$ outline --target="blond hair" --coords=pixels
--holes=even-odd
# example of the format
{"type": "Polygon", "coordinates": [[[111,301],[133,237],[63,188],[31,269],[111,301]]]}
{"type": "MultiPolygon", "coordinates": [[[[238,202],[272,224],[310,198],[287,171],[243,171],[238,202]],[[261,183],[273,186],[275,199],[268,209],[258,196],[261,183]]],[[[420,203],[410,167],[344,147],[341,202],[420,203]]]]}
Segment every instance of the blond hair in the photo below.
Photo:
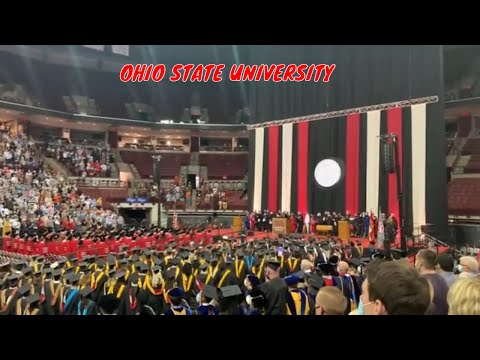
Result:
{"type": "Polygon", "coordinates": [[[447,301],[449,308],[449,315],[480,315],[480,278],[476,277],[470,277],[472,278],[459,279],[455,281],[448,292],[447,301]]]}
{"type": "Polygon", "coordinates": [[[469,256],[464,256],[460,258],[460,263],[462,263],[472,271],[470,272],[475,272],[475,273],[479,271],[479,264],[475,257],[469,256]]]}

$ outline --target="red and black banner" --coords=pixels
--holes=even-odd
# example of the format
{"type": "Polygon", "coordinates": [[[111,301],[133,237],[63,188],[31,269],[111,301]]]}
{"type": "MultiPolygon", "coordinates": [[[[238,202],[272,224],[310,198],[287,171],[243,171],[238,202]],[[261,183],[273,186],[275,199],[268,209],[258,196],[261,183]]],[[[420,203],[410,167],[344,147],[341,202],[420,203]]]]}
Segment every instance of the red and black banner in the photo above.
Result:
{"type": "Polygon", "coordinates": [[[333,211],[343,214],[350,213],[372,212],[377,215],[380,210],[387,215],[393,214],[399,219],[399,208],[396,173],[388,173],[384,167],[385,149],[381,135],[395,134],[398,140],[399,162],[406,218],[411,219],[410,228],[414,231],[428,222],[430,207],[435,207],[435,202],[428,203],[426,199],[432,199],[434,195],[428,193],[427,178],[428,174],[435,174],[435,169],[427,168],[427,154],[431,151],[437,151],[437,143],[427,141],[428,117],[430,106],[435,108],[436,104],[420,104],[401,108],[394,108],[386,110],[377,110],[340,117],[252,129],[251,144],[252,153],[251,166],[252,176],[250,193],[252,210],[288,211],[297,213],[333,211]],[[342,180],[334,187],[327,189],[317,186],[314,176],[315,166],[321,161],[328,158],[334,158],[343,162],[345,171],[342,180]]]}

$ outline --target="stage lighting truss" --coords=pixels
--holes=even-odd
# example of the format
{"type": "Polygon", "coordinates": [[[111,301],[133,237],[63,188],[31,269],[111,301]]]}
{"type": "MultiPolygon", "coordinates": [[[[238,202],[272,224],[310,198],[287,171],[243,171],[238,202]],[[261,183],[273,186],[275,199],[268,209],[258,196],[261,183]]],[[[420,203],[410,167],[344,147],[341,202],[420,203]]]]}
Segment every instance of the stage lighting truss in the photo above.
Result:
{"type": "Polygon", "coordinates": [[[286,119],[270,121],[268,122],[247,125],[247,130],[252,130],[260,128],[283,125],[293,123],[293,124],[308,121],[313,121],[355,114],[366,113],[372,111],[393,109],[394,108],[401,108],[414,105],[423,104],[428,104],[437,103],[439,100],[438,96],[429,96],[431,97],[426,97],[406,100],[388,103],[367,106],[342,110],[329,112],[318,114],[298,117],[286,119]]]}

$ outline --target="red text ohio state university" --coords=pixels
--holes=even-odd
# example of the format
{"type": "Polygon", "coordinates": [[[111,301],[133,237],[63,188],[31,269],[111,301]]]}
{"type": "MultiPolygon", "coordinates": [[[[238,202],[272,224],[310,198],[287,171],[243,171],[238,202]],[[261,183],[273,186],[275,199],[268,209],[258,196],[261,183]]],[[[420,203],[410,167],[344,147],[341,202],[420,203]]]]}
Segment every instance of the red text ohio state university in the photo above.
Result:
{"type": "Polygon", "coordinates": [[[235,64],[226,70],[225,64],[177,64],[167,70],[166,64],[127,64],[122,67],[119,75],[122,82],[134,82],[151,81],[158,82],[168,80],[172,82],[218,82],[223,80],[226,73],[226,78],[230,81],[269,81],[278,82],[293,81],[298,82],[302,81],[325,82],[329,82],[332,75],[336,67],[335,64],[262,64],[255,65],[235,64]]]}

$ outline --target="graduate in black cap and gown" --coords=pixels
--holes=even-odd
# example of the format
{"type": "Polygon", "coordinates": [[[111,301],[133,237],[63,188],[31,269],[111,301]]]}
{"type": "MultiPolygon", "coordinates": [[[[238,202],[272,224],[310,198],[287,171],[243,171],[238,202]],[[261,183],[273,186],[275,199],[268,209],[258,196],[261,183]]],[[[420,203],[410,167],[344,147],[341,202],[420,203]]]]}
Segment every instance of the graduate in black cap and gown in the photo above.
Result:
{"type": "Polygon", "coordinates": [[[18,293],[19,288],[18,287],[19,275],[13,274],[7,278],[8,284],[8,288],[1,291],[0,294],[0,315],[14,315],[14,306],[20,296],[18,293]]]}
{"type": "Polygon", "coordinates": [[[286,315],[286,299],[288,291],[287,285],[280,276],[279,270],[281,264],[277,259],[273,258],[268,260],[265,270],[265,277],[268,280],[259,287],[265,295],[265,315],[286,315]]]}
{"type": "Polygon", "coordinates": [[[43,290],[45,299],[43,305],[45,312],[49,315],[61,315],[61,307],[63,295],[65,287],[61,280],[62,271],[58,269],[52,271],[51,269],[46,269],[45,272],[46,274],[50,273],[53,278],[52,280],[45,279],[43,286],[43,290]]]}
{"type": "Polygon", "coordinates": [[[27,305],[22,315],[26,315],[30,316],[35,315],[46,315],[42,308],[40,304],[40,297],[38,293],[36,293],[29,296],[26,301],[27,305]]]}
{"type": "Polygon", "coordinates": [[[81,300],[81,296],[79,292],[79,288],[78,284],[81,278],[80,274],[71,274],[67,277],[67,281],[70,285],[70,289],[69,287],[65,292],[63,298],[63,315],[72,315],[76,314],[78,304],[81,300]]]}
{"type": "Polygon", "coordinates": [[[31,288],[29,284],[25,284],[18,289],[18,298],[15,304],[14,315],[23,315],[25,311],[28,307],[27,299],[30,294],[31,296],[31,288]]]}
{"type": "Polygon", "coordinates": [[[258,287],[254,287],[256,288],[253,288],[249,295],[247,296],[247,300],[248,308],[246,312],[246,315],[255,316],[261,315],[265,315],[265,295],[262,290],[258,287]]]}
{"type": "Polygon", "coordinates": [[[98,315],[98,307],[96,303],[92,300],[93,294],[94,296],[95,290],[91,287],[86,285],[80,292],[81,297],[81,301],[78,302],[76,310],[75,315],[85,316],[86,315],[98,315]]]}
{"type": "Polygon", "coordinates": [[[244,313],[240,305],[244,299],[243,293],[238,285],[228,285],[230,286],[225,286],[219,289],[218,294],[218,299],[220,310],[220,315],[243,315],[244,313]]]}
{"type": "Polygon", "coordinates": [[[166,296],[161,274],[161,267],[157,265],[152,268],[152,275],[150,279],[144,284],[144,288],[139,291],[138,298],[141,304],[149,306],[158,315],[162,314],[165,310],[166,306],[166,296]]]}
{"type": "Polygon", "coordinates": [[[182,268],[182,272],[181,276],[182,280],[181,283],[181,287],[185,293],[185,297],[184,297],[187,302],[191,307],[195,306],[195,296],[198,294],[199,290],[197,287],[197,283],[195,280],[195,276],[193,273],[193,265],[189,262],[185,262],[182,268]]]}
{"type": "Polygon", "coordinates": [[[121,297],[117,313],[120,315],[137,315],[139,311],[140,307],[140,301],[139,276],[137,273],[133,273],[128,280],[128,286],[126,292],[127,295],[121,297]]]}

